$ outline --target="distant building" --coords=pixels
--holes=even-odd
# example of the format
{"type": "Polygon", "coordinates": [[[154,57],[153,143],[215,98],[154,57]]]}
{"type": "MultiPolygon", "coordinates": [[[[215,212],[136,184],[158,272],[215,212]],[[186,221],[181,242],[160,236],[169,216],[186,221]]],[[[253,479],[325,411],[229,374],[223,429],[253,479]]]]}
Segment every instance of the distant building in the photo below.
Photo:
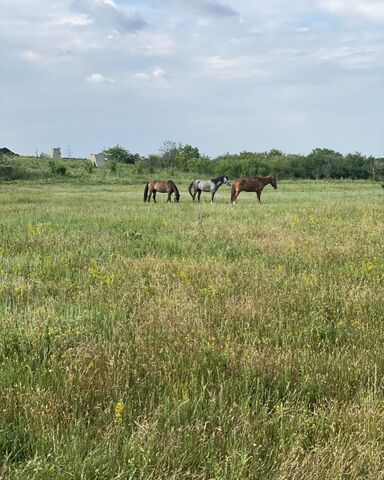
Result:
{"type": "Polygon", "coordinates": [[[95,154],[91,154],[90,157],[90,161],[97,167],[103,167],[107,164],[106,163],[105,157],[103,153],[99,153],[95,154]]]}
{"type": "Polygon", "coordinates": [[[55,147],[51,149],[51,158],[56,159],[61,159],[61,149],[59,147],[55,147]]]}

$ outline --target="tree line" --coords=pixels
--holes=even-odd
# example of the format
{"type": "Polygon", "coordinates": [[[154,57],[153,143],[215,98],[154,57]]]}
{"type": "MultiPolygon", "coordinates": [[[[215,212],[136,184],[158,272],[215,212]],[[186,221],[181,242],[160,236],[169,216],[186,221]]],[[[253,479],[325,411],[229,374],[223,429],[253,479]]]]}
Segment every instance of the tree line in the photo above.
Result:
{"type": "Polygon", "coordinates": [[[151,154],[145,157],[130,152],[119,145],[103,151],[110,162],[117,162],[135,164],[138,173],[151,172],[161,169],[166,169],[211,176],[217,176],[225,174],[232,178],[242,176],[263,175],[274,174],[281,178],[324,179],[369,179],[378,180],[384,177],[384,158],[363,155],[357,152],[344,155],[331,149],[323,148],[315,148],[308,155],[296,154],[288,154],[276,149],[272,149],[266,152],[251,152],[245,151],[234,154],[227,153],[213,158],[201,154],[198,148],[187,144],[185,145],[170,141],[165,141],[157,154],[151,154]]]}

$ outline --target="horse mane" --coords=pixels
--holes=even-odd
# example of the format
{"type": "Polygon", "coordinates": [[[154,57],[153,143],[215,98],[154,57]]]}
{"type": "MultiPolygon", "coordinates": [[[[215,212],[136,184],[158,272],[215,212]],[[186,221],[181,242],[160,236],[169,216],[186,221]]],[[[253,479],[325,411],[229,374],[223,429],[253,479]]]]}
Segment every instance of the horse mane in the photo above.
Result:
{"type": "Polygon", "coordinates": [[[180,196],[179,190],[178,189],[176,185],[172,180],[168,180],[168,184],[172,184],[170,185],[172,186],[174,190],[176,195],[179,196],[180,196]]]}
{"type": "Polygon", "coordinates": [[[215,183],[217,182],[215,181],[222,180],[223,180],[225,176],[226,175],[223,175],[218,177],[210,180],[215,183]]]}

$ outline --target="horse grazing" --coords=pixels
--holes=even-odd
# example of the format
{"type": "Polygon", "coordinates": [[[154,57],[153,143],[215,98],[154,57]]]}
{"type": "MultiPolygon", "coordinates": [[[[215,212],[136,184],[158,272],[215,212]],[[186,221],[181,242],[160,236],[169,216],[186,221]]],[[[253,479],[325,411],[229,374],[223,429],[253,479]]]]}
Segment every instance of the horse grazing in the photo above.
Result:
{"type": "Polygon", "coordinates": [[[211,203],[213,203],[214,197],[219,187],[223,184],[231,184],[227,176],[221,176],[214,179],[208,180],[195,180],[189,185],[188,190],[194,202],[196,197],[200,203],[200,197],[202,191],[211,193],[211,203]]]}
{"type": "Polygon", "coordinates": [[[171,196],[174,192],[174,195],[176,202],[179,202],[180,196],[179,190],[175,184],[171,179],[167,181],[156,181],[148,182],[145,187],[144,192],[144,202],[150,202],[151,197],[153,194],[153,200],[156,204],[156,192],[164,193],[168,193],[167,202],[171,202],[171,196]]]}
{"type": "Polygon", "coordinates": [[[252,192],[256,192],[257,197],[260,204],[260,199],[262,191],[266,185],[271,184],[276,190],[277,188],[276,176],[252,176],[250,177],[234,179],[232,183],[231,194],[231,201],[235,206],[238,195],[241,191],[252,192]]]}

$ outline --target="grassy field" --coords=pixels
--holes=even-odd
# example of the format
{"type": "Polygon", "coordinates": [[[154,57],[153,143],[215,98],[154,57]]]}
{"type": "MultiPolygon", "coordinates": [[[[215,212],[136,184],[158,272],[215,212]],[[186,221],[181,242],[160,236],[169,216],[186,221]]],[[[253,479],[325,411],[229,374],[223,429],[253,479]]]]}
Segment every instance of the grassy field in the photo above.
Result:
{"type": "Polygon", "coordinates": [[[351,182],[280,182],[276,192],[268,185],[262,195],[263,205],[257,205],[255,194],[241,193],[236,209],[229,204],[229,189],[223,186],[212,206],[206,193],[202,205],[192,204],[183,182],[181,204],[165,204],[165,195],[158,195],[158,205],[142,203],[143,185],[0,184],[0,479],[38,479],[165,479],[258,479],[262,480],[384,479],[384,252],[384,191],[378,184],[351,182]]]}

